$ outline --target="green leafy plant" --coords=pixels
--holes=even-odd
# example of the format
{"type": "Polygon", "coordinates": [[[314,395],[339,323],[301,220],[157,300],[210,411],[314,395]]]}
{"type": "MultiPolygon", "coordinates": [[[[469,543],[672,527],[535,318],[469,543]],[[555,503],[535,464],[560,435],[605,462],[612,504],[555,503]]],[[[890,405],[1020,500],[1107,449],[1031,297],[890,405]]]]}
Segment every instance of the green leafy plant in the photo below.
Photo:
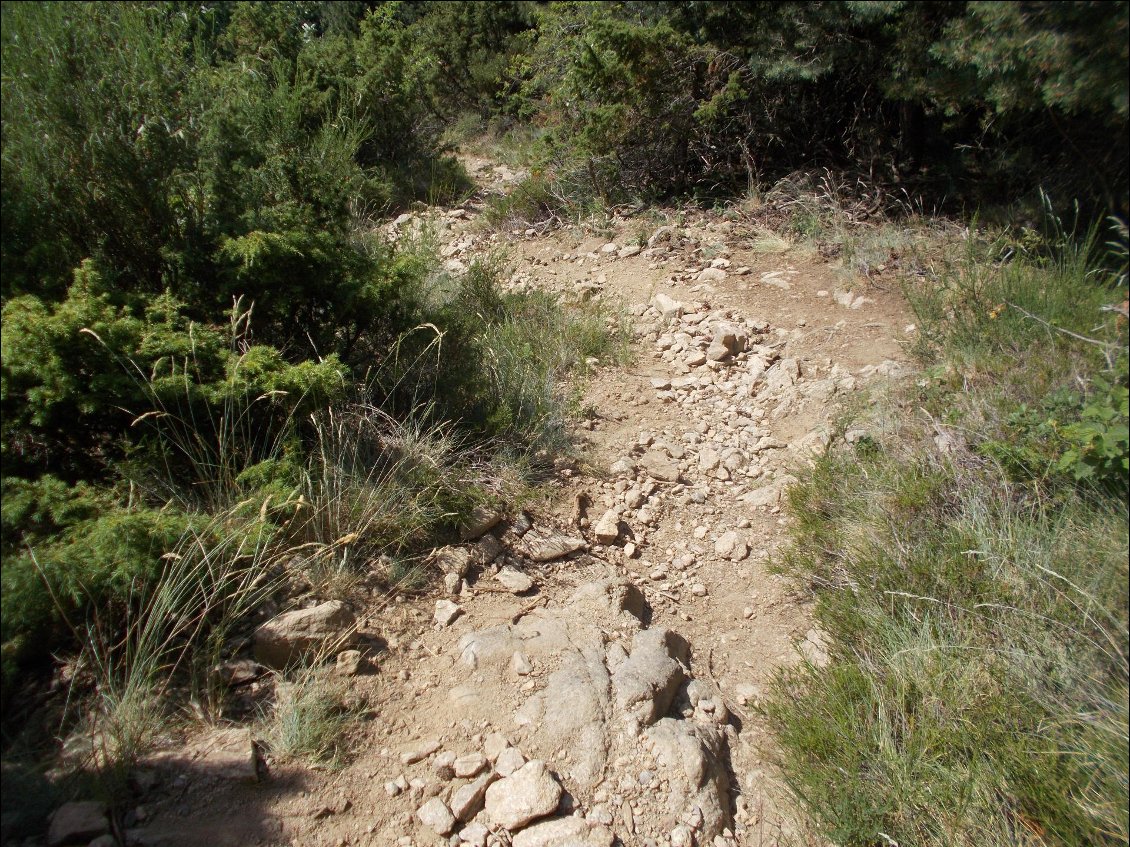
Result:
{"type": "Polygon", "coordinates": [[[1082,408],[1079,421],[1061,427],[1057,431],[1068,444],[1057,464],[1058,470],[1069,473],[1077,482],[1094,481],[1099,484],[1125,489],[1130,479],[1130,393],[1125,385],[1113,385],[1097,379],[1095,386],[1098,390],[1096,397],[1082,408]]]}

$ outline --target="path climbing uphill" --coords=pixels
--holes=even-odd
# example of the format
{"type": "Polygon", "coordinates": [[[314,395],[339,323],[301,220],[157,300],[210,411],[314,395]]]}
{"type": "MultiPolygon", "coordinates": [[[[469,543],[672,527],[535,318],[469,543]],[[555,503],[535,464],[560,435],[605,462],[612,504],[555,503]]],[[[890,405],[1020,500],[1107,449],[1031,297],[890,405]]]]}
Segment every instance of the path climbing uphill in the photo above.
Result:
{"type": "MultiPolygon", "coordinates": [[[[854,284],[817,254],[781,243],[767,251],[751,225],[713,213],[691,212],[641,229],[637,219],[616,220],[600,235],[567,228],[490,233],[477,224],[481,196],[459,208],[403,216],[388,227],[395,236],[429,219],[439,232],[449,270],[457,273],[477,256],[504,246],[515,269],[510,285],[545,289],[566,301],[600,301],[630,322],[635,356],[628,367],[596,366],[583,386],[585,416],[574,424],[581,461],[560,463],[541,506],[511,513],[480,511],[461,544],[433,551],[431,563],[445,575],[426,596],[374,599],[371,608],[321,605],[260,628],[259,662],[356,625],[355,643],[339,659],[340,672],[367,718],[353,729],[350,758],[340,770],[313,770],[286,763],[258,762],[247,733],[219,730],[160,754],[148,764],[156,779],[131,832],[145,844],[458,845],[678,847],[815,843],[772,769],[773,749],[757,707],[775,671],[796,662],[826,662],[824,635],[810,621],[805,595],[768,571],[785,542],[784,492],[804,464],[838,437],[855,440],[867,433],[835,430],[836,411],[906,372],[904,347],[913,334],[901,297],[878,284],[854,284]]],[[[518,175],[473,160],[479,182],[500,191],[518,175]]]]}

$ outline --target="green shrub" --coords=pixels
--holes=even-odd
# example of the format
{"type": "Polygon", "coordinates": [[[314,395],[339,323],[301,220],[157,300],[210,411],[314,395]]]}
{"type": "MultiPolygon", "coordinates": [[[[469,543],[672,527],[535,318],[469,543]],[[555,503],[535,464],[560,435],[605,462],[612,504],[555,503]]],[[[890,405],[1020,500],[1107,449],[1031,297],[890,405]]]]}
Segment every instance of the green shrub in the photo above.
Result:
{"type": "Polygon", "coordinates": [[[174,550],[186,532],[201,522],[196,518],[167,510],[104,508],[95,516],[79,520],[32,548],[6,550],[2,579],[2,618],[0,638],[5,648],[5,690],[19,664],[40,657],[59,644],[70,641],[70,626],[78,626],[88,613],[96,610],[108,618],[124,613],[126,600],[136,587],[155,581],[163,571],[163,555],[174,550]]]}
{"type": "Polygon", "coordinates": [[[1056,5],[774,3],[593,4],[558,3],[539,9],[534,46],[515,63],[524,80],[517,113],[533,115],[552,143],[543,156],[572,182],[583,173],[590,194],[623,202],[634,197],[692,192],[709,197],[757,187],[799,170],[825,166],[867,175],[867,179],[926,194],[933,202],[961,198],[995,205],[1003,195],[1035,201],[1038,186],[1048,184],[1065,196],[1079,196],[1092,211],[1126,212],[1128,110],[1126,37],[1130,15],[1127,3],[1056,5]]]}

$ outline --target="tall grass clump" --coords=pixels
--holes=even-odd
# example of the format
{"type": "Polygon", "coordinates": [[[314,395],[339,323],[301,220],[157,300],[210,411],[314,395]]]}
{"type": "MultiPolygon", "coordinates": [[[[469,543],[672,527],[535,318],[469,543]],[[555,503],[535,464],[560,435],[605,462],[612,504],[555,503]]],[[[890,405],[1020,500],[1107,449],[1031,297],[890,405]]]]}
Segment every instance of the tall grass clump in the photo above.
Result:
{"type": "Polygon", "coordinates": [[[137,579],[119,603],[90,613],[83,622],[75,624],[82,643],[75,680],[90,679],[92,692],[76,691],[75,703],[84,710],[71,746],[79,739],[88,756],[74,763],[100,776],[103,790],[113,797],[123,791],[129,770],[167,724],[176,690],[214,711],[221,693],[215,690],[212,669],[229,647],[229,638],[245,629],[252,612],[280,586],[272,528],[263,522],[250,523],[234,511],[186,531],[175,547],[163,556],[163,569],[153,581],[137,579]]]}
{"type": "Polygon", "coordinates": [[[594,361],[623,361],[628,349],[625,322],[600,303],[566,304],[548,293],[506,284],[510,271],[502,254],[475,260],[464,274],[457,276],[444,272],[430,273],[420,293],[419,314],[429,319],[426,341],[414,341],[416,353],[403,353],[404,367],[389,370],[377,381],[386,395],[403,396],[408,408],[420,408],[420,397],[432,398],[431,415],[458,422],[481,442],[514,455],[555,454],[569,449],[566,430],[578,381],[594,361]]]}
{"type": "Polygon", "coordinates": [[[278,682],[272,707],[262,718],[262,735],[272,754],[280,760],[302,760],[333,765],[341,764],[345,735],[357,709],[349,704],[347,681],[315,663],[293,670],[289,677],[278,682]]]}
{"type": "Polygon", "coordinates": [[[783,768],[794,790],[835,843],[854,845],[1126,844],[1128,837],[1128,570],[1125,319],[1109,309],[1126,298],[1119,268],[1092,238],[1062,240],[1002,261],[999,245],[976,244],[933,285],[909,290],[922,327],[925,375],[851,425],[872,428],[872,437],[830,452],[791,494],[794,543],[782,566],[815,593],[817,619],[835,642],[827,667],[804,665],[781,675],[767,710],[780,742],[783,768]]]}
{"type": "Polygon", "coordinates": [[[361,401],[328,407],[311,417],[314,442],[289,532],[307,575],[321,596],[343,595],[383,557],[395,559],[417,548],[446,527],[452,527],[481,497],[482,471],[476,469],[473,447],[448,424],[428,420],[428,409],[420,409],[414,418],[399,422],[371,403],[361,401]]]}

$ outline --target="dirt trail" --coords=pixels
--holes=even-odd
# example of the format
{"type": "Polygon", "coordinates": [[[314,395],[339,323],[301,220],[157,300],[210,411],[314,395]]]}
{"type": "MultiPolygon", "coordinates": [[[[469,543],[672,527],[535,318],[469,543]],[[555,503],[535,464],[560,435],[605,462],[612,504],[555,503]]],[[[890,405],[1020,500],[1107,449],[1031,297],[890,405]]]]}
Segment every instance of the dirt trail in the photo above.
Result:
{"type": "MultiPolygon", "coordinates": [[[[758,253],[752,228],[716,214],[691,213],[666,225],[628,218],[598,236],[567,230],[487,235],[475,220],[482,204],[475,199],[460,209],[436,213],[448,265],[456,271],[478,253],[505,245],[516,269],[512,285],[535,286],[575,299],[598,299],[628,315],[634,327],[634,365],[597,368],[585,383],[583,404],[594,414],[576,430],[586,460],[549,483],[543,509],[506,517],[484,543],[501,557],[479,554],[458,597],[438,585],[431,595],[361,612],[361,632],[378,670],[350,679],[356,697],[367,702],[368,719],[354,730],[351,759],[342,771],[320,771],[272,763],[269,779],[250,787],[209,772],[183,773],[146,801],[137,835],[149,843],[353,845],[507,844],[650,845],[815,843],[795,818],[770,764],[771,752],[757,707],[774,670],[801,660],[822,661],[824,647],[803,600],[767,570],[787,531],[779,499],[792,471],[828,444],[834,410],[870,379],[898,369],[910,331],[906,308],[898,294],[858,282],[852,293],[835,267],[803,249],[758,253]],[[503,787],[518,787],[512,770],[525,759],[542,760],[564,790],[549,824],[502,826],[503,787]],[[539,563],[542,548],[566,538],[585,543],[583,549],[539,563]],[[447,626],[434,622],[438,600],[455,603],[460,614],[447,626]],[[524,574],[533,584],[519,595],[506,587],[524,574]],[[465,820],[449,824],[443,817],[459,805],[465,820]],[[642,678],[646,697],[630,694],[642,678]]],[[[488,190],[503,190],[517,175],[476,159],[469,164],[488,190]]]]}

